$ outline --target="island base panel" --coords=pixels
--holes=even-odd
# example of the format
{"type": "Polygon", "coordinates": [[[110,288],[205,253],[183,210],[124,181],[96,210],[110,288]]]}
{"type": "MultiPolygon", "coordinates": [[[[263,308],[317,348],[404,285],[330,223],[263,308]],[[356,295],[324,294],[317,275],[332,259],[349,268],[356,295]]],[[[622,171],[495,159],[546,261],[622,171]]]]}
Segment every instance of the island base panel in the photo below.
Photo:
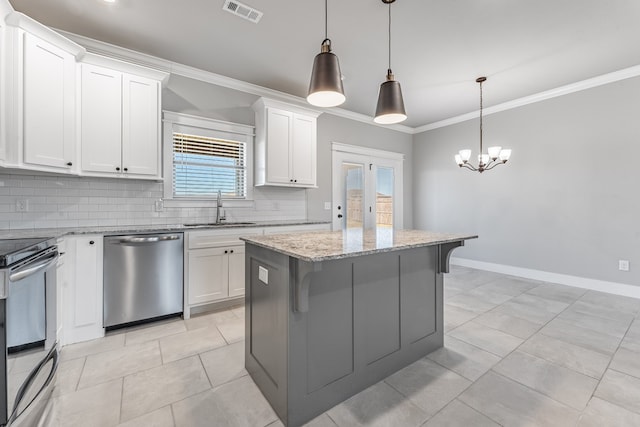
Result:
{"type": "Polygon", "coordinates": [[[246,368],[285,425],[298,426],[433,351],[443,345],[442,274],[438,272],[439,251],[437,246],[432,246],[325,261],[315,265],[249,244],[247,250],[246,368]],[[308,289],[307,311],[296,310],[296,287],[301,288],[304,280],[308,289]],[[268,270],[268,285],[259,279],[260,267],[268,270]]]}

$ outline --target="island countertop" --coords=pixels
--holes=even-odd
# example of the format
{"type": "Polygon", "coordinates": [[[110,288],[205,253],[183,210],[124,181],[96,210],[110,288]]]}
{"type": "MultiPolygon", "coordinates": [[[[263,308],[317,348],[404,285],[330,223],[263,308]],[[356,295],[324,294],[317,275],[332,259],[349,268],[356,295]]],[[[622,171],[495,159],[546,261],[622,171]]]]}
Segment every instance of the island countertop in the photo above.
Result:
{"type": "Polygon", "coordinates": [[[409,229],[395,230],[383,228],[369,230],[353,229],[344,231],[320,232],[314,232],[243,237],[240,239],[249,243],[309,262],[317,262],[413,248],[436,245],[477,238],[477,235],[456,234],[409,229]]]}

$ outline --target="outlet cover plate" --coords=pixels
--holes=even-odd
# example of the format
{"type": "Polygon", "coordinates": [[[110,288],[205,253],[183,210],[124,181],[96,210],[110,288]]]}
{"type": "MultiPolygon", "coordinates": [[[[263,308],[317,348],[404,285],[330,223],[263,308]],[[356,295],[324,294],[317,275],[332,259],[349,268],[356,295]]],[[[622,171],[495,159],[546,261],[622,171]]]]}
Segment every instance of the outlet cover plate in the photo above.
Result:
{"type": "Polygon", "coordinates": [[[630,267],[629,262],[628,260],[619,260],[619,270],[622,271],[629,271],[630,267]]]}

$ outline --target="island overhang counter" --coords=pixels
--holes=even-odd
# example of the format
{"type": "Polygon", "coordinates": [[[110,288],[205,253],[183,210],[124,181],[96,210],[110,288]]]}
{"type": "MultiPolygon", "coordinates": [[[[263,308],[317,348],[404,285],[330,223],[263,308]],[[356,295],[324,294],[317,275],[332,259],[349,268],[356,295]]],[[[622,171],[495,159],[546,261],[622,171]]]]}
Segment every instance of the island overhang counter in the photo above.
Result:
{"type": "Polygon", "coordinates": [[[284,424],[288,426],[299,426],[344,400],[426,355],[443,345],[443,274],[447,272],[450,252],[476,236],[423,231],[382,229],[368,230],[355,229],[342,231],[254,236],[243,238],[245,242],[246,293],[245,300],[245,367],[284,424]]]}

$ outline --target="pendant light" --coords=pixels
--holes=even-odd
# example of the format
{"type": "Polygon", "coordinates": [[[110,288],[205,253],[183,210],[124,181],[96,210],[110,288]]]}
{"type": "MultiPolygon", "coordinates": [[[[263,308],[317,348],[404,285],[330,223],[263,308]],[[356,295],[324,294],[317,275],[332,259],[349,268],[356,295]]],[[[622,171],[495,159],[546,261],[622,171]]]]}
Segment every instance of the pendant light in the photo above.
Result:
{"type": "Polygon", "coordinates": [[[487,79],[486,77],[480,77],[475,80],[480,85],[480,153],[478,156],[478,166],[476,167],[469,163],[469,160],[471,156],[471,150],[467,149],[458,151],[460,152],[455,155],[455,160],[459,167],[464,167],[470,170],[481,173],[487,170],[493,169],[495,166],[506,163],[510,157],[512,149],[503,149],[499,146],[493,146],[488,148],[488,154],[483,154],[483,108],[482,85],[487,79]]]}
{"type": "Polygon", "coordinates": [[[396,0],[382,0],[383,3],[389,5],[388,34],[388,55],[389,63],[387,72],[386,81],[382,83],[380,87],[375,117],[374,122],[381,124],[393,124],[403,122],[407,117],[404,106],[400,83],[395,80],[391,68],[391,4],[396,0]]]}
{"type": "Polygon", "coordinates": [[[338,57],[331,52],[331,41],[327,35],[328,8],[327,3],[328,0],[325,0],[325,38],[321,44],[321,52],[315,57],[312,72],[307,101],[314,106],[325,107],[333,107],[342,104],[346,99],[343,88],[342,77],[339,64],[338,57]]]}

